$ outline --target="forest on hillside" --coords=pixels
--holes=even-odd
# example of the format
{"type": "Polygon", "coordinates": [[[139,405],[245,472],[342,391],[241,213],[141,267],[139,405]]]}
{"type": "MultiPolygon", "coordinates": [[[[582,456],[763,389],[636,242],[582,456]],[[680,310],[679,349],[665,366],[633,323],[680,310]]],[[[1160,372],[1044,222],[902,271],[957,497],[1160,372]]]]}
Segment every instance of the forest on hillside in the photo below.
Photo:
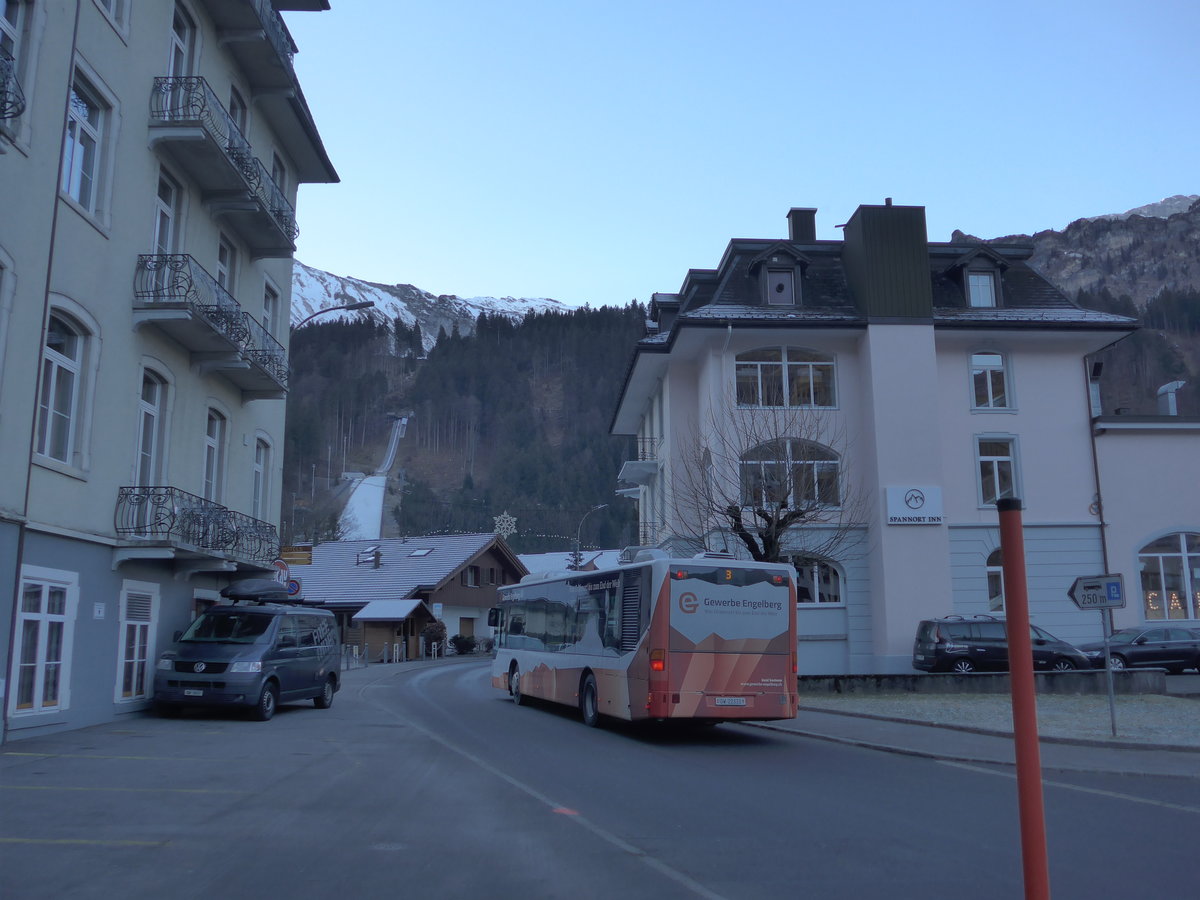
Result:
{"type": "Polygon", "coordinates": [[[635,542],[636,516],[633,503],[615,496],[616,477],[632,443],[607,432],[634,343],[644,334],[645,308],[636,302],[628,306],[531,314],[519,321],[481,313],[471,335],[441,332],[427,354],[422,353],[423,335],[401,323],[337,322],[306,327],[293,337],[284,476],[283,529],[285,542],[336,538],[342,471],[373,471],[380,461],[394,418],[407,417],[407,427],[388,486],[386,535],[493,531],[496,517],[506,512],[516,519],[516,532],[508,541],[519,552],[568,550],[579,532],[583,547],[616,547],[635,542]]]}

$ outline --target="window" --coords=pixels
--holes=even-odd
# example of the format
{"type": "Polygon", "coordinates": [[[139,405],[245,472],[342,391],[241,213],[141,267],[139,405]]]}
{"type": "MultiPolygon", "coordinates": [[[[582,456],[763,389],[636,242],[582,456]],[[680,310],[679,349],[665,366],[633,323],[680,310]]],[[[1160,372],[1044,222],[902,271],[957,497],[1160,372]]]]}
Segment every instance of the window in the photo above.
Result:
{"type": "Polygon", "coordinates": [[[218,244],[217,267],[217,280],[219,285],[232,295],[236,295],[235,287],[236,283],[238,259],[237,248],[226,235],[220,234],[218,244]]]}
{"type": "Polygon", "coordinates": [[[172,254],[179,244],[180,211],[182,191],[177,181],[164,170],[160,170],[156,200],[153,243],[153,252],[157,254],[172,254]]]}
{"type": "Polygon", "coordinates": [[[766,279],[767,301],[768,305],[795,305],[794,278],[794,269],[785,270],[768,270],[766,279]]]}
{"type": "Polygon", "coordinates": [[[115,699],[119,702],[149,699],[153,686],[153,667],[149,664],[153,658],[153,640],[158,602],[157,586],[149,583],[125,582],[120,599],[120,621],[119,625],[120,645],[118,653],[118,679],[115,699]]]}
{"type": "Polygon", "coordinates": [[[24,55],[25,35],[28,24],[30,3],[20,0],[3,0],[3,13],[0,17],[0,124],[21,115],[26,105],[24,92],[20,89],[24,65],[24,55]]]}
{"type": "Polygon", "coordinates": [[[71,93],[61,172],[60,190],[91,214],[97,212],[100,174],[100,157],[103,144],[104,128],[108,110],[92,87],[81,77],[77,75],[71,93]]]}
{"type": "Polygon", "coordinates": [[[126,0],[95,0],[96,4],[107,13],[110,19],[118,25],[123,24],[125,11],[126,0]]]}
{"type": "Polygon", "coordinates": [[[264,285],[263,306],[262,323],[268,334],[274,334],[275,325],[277,321],[280,304],[280,293],[269,283],[264,285]]]}
{"type": "Polygon", "coordinates": [[[192,60],[195,30],[194,22],[188,14],[180,5],[175,5],[169,49],[167,74],[172,77],[180,77],[190,75],[192,71],[192,60]]]}
{"type": "Polygon", "coordinates": [[[74,462],[81,412],[81,382],[86,338],[83,330],[64,317],[51,313],[44,346],[37,439],[37,453],[70,464],[74,462]]]}
{"type": "Polygon", "coordinates": [[[969,306],[975,308],[996,307],[996,296],[995,273],[989,271],[968,272],[968,298],[969,306]]]}
{"type": "Polygon", "coordinates": [[[209,408],[207,416],[207,423],[205,441],[204,498],[218,503],[221,499],[221,487],[224,479],[226,419],[219,411],[209,408]]]}
{"type": "Polygon", "coordinates": [[[463,586],[470,587],[479,587],[480,583],[480,567],[476,566],[467,566],[460,574],[460,581],[463,586]]]}
{"type": "Polygon", "coordinates": [[[240,132],[244,136],[247,130],[248,114],[248,107],[243,97],[236,87],[231,86],[229,102],[229,112],[230,116],[240,132]]]}
{"type": "Polygon", "coordinates": [[[1002,409],[1010,407],[1006,373],[1005,356],[996,352],[979,352],[972,355],[970,359],[973,397],[973,409],[1002,409]]]}
{"type": "Polygon", "coordinates": [[[996,437],[986,436],[976,438],[976,454],[980,484],[980,502],[984,505],[993,505],[999,499],[1015,496],[1015,439],[1007,437],[996,437]]]}
{"type": "Polygon", "coordinates": [[[807,407],[830,408],[835,406],[835,390],[834,383],[835,365],[831,357],[808,349],[794,347],[760,348],[736,356],[736,396],[738,405],[744,407],[807,407]]]}
{"type": "Polygon", "coordinates": [[[15,689],[12,694],[11,709],[17,714],[63,709],[68,707],[71,646],[79,590],[77,574],[27,566],[22,569],[20,596],[15,639],[18,651],[13,658],[11,675],[15,689]]]}
{"type": "Polygon", "coordinates": [[[149,368],[143,370],[142,384],[138,407],[138,452],[135,483],[140,486],[150,486],[159,484],[161,479],[161,457],[165,424],[164,414],[166,393],[166,380],[149,368]]]}
{"type": "Polygon", "coordinates": [[[797,573],[797,604],[831,604],[843,602],[840,572],[833,566],[828,563],[801,556],[789,558],[797,573]]]}
{"type": "Polygon", "coordinates": [[[989,612],[1004,612],[1004,597],[1003,564],[1002,549],[998,548],[987,557],[985,570],[986,574],[989,612]]]}
{"type": "Polygon", "coordinates": [[[1145,616],[1146,620],[1179,619],[1200,619],[1200,533],[1175,533],[1161,538],[1140,549],[1138,558],[1145,616]]]}
{"type": "Polygon", "coordinates": [[[837,506],[840,502],[838,456],[828,449],[811,442],[794,439],[781,439],[761,445],[743,456],[740,465],[742,504],[748,506],[796,507],[804,505],[837,506]]]}
{"type": "Polygon", "coordinates": [[[278,153],[273,153],[271,175],[272,179],[276,184],[283,195],[287,196],[287,167],[278,153]]]}
{"type": "Polygon", "coordinates": [[[269,480],[271,472],[271,446],[263,439],[259,437],[256,442],[253,472],[253,517],[260,520],[264,519],[267,512],[269,499],[269,480]]]}

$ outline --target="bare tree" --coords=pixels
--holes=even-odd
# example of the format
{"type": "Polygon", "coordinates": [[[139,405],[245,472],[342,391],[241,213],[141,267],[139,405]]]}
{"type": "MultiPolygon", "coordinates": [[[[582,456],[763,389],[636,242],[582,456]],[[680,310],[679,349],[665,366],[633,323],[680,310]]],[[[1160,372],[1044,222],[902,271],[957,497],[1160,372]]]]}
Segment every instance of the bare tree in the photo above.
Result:
{"type": "Polygon", "coordinates": [[[696,427],[682,445],[672,448],[672,488],[670,494],[673,532],[698,546],[711,547],[714,538],[732,533],[755,560],[778,562],[787,551],[817,560],[832,560],[848,545],[860,540],[865,508],[863,493],[845,469],[848,446],[845,429],[836,413],[816,408],[739,408],[731,402],[713,409],[702,428],[696,427]]]}

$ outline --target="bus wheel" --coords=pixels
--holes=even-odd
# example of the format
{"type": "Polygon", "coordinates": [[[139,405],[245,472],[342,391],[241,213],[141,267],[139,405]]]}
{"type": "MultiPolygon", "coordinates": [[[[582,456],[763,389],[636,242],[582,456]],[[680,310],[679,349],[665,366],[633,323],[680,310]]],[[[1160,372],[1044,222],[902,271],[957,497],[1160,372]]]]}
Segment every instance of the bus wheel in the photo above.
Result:
{"type": "Polygon", "coordinates": [[[509,678],[509,687],[510,695],[515,705],[521,705],[523,700],[520,688],[520,674],[518,666],[514,665],[510,671],[509,678]]]}
{"type": "Polygon", "coordinates": [[[597,690],[594,676],[590,672],[584,679],[580,692],[579,706],[583,723],[589,727],[596,727],[599,721],[597,690]]]}

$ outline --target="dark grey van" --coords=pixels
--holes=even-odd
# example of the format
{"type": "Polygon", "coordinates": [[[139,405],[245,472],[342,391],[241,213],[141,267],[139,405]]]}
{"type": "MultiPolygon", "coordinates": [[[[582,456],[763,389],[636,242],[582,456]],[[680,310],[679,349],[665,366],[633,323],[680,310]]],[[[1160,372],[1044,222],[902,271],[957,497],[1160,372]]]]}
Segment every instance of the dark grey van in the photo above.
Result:
{"type": "MultiPolygon", "coordinates": [[[[927,671],[964,674],[979,671],[1007,671],[1009,667],[1006,621],[989,615],[978,615],[970,619],[955,615],[919,622],[914,642],[912,663],[914,668],[927,671]]],[[[1034,670],[1066,671],[1090,668],[1090,663],[1081,651],[1035,625],[1029,625],[1034,670]]]]}
{"type": "Polygon", "coordinates": [[[221,592],[233,603],[214,606],[205,611],[158,660],[155,676],[154,706],[161,714],[172,715],[185,706],[246,707],[260,720],[271,719],[279,703],[312,698],[317,708],[329,708],[340,685],[340,650],[335,616],[329,611],[286,602],[286,592],[281,584],[263,579],[251,579],[235,583],[221,592]]]}

